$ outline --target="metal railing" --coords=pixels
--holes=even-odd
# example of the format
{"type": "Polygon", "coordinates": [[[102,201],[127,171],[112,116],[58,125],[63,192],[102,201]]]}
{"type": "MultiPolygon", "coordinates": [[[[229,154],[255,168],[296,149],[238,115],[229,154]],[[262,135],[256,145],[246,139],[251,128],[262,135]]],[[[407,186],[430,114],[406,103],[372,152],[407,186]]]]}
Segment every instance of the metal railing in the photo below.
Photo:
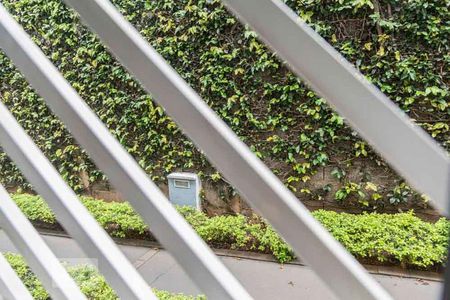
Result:
{"type": "MultiPolygon", "coordinates": [[[[282,236],[332,290],[341,299],[392,299],[389,295],[364,269],[311,215],[301,203],[251,151],[142,37],[107,0],[66,0],[109,48],[118,59],[166,111],[227,179],[248,201],[251,206],[269,221],[282,236]]],[[[338,53],[294,14],[285,4],[278,0],[224,0],[225,4],[260,34],[297,75],[303,78],[321,95],[331,103],[366,140],[401,174],[418,189],[430,195],[436,205],[443,213],[448,214],[450,164],[447,154],[425,133],[405,116],[403,112],[372,85],[338,53]]],[[[210,299],[248,299],[252,298],[181,216],[175,210],[163,194],[113,136],[6,10],[0,4],[0,46],[52,110],[67,126],[71,133],[118,190],[127,198],[133,207],[151,227],[154,235],[174,257],[192,279],[210,299]]],[[[42,196],[47,200],[62,225],[79,243],[87,254],[98,259],[103,275],[122,299],[155,299],[154,295],[137,272],[78,200],[76,196],[7,110],[4,105],[0,104],[0,144],[42,196]]],[[[3,189],[0,189],[0,217],[2,226],[55,298],[74,299],[82,297],[78,291],[64,292],[76,288],[48,249],[31,247],[28,238],[43,242],[3,189]],[[55,269],[49,270],[42,263],[49,257],[54,263],[55,269]],[[27,225],[19,228],[13,220],[27,225]],[[52,280],[59,275],[57,282],[52,280]]],[[[18,295],[23,289],[19,282],[5,287],[5,277],[12,271],[6,268],[4,274],[0,274],[0,292],[17,299],[27,299],[18,295]]],[[[4,259],[0,256],[0,273],[3,272],[4,259]]]]}

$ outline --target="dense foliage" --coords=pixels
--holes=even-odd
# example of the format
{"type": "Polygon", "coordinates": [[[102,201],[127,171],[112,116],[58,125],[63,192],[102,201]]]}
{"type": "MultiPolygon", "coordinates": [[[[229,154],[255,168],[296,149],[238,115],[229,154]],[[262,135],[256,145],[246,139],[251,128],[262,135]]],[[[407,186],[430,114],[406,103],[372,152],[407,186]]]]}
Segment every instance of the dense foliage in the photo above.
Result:
{"type": "MultiPolygon", "coordinates": [[[[367,213],[360,215],[355,215],[322,210],[313,212],[314,217],[327,228],[334,237],[357,258],[386,263],[400,264],[405,267],[426,268],[442,265],[445,261],[450,222],[443,218],[433,224],[421,220],[412,213],[387,214],[367,213]]],[[[213,247],[253,251],[273,254],[278,261],[285,262],[292,260],[295,256],[290,248],[273,229],[270,225],[257,216],[251,218],[240,215],[233,215],[210,217],[189,207],[177,207],[179,211],[205,241],[213,247]]],[[[152,238],[148,227],[134,211],[128,203],[110,203],[86,197],[81,197],[82,202],[102,226],[114,237],[152,238]]],[[[30,220],[43,222],[49,224],[56,224],[56,218],[41,197],[27,194],[16,194],[12,197],[21,209],[30,220]]]]}
{"type": "MultiPolygon", "coordinates": [[[[238,23],[217,0],[135,0],[112,0],[149,41],[252,149],[289,187],[303,198],[317,200],[328,198],[373,208],[420,198],[395,176],[358,136],[345,125],[342,118],[331,111],[325,101],[312,92],[285,67],[257,38],[256,34],[238,23]]],[[[344,0],[337,1],[315,0],[286,0],[287,4],[347,58],[376,85],[448,150],[450,146],[449,53],[450,13],[448,0],[344,0]]],[[[164,112],[105,49],[96,37],[80,24],[78,17],[57,0],[5,0],[4,4],[120,141],[154,180],[161,181],[167,173],[176,170],[194,170],[204,175],[204,179],[221,182],[220,176],[164,112]]],[[[95,168],[84,151],[80,148],[4,55],[0,55],[0,96],[39,146],[57,167],[66,180],[78,191],[87,189],[91,183],[105,180],[104,176],[95,168]]],[[[26,185],[25,180],[3,153],[0,157],[0,181],[10,185],[26,185]]]]}
{"type": "MultiPolygon", "coordinates": [[[[99,274],[93,266],[86,265],[67,266],[68,272],[72,277],[89,300],[114,300],[119,299],[115,293],[105,280],[104,277],[99,274]]],[[[24,260],[22,256],[6,252],[5,257],[32,295],[35,300],[50,300],[50,297],[36,275],[32,271],[24,260]]],[[[205,300],[205,297],[201,296],[197,297],[187,296],[180,294],[174,294],[164,291],[153,289],[156,296],[161,300],[205,300]]]]}

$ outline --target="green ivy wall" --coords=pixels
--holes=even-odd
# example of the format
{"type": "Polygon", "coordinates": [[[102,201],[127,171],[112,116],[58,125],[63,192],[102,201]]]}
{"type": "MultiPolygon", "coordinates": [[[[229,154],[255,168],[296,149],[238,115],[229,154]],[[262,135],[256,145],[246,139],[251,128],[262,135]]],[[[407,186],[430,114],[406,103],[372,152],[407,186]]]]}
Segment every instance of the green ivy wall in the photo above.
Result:
{"type": "MultiPolygon", "coordinates": [[[[221,117],[282,180],[302,199],[313,201],[332,199],[339,202],[374,209],[410,202],[423,204],[424,198],[416,194],[391,171],[324,101],[297,79],[257,38],[256,34],[238,23],[217,0],[113,0],[121,11],[221,117]]],[[[286,3],[338,50],[445,148],[450,149],[449,67],[450,59],[450,0],[290,0],[286,3]]],[[[93,34],[80,24],[78,17],[58,0],[4,0],[4,4],[101,119],[155,181],[163,182],[167,173],[177,170],[201,171],[204,180],[216,186],[227,186],[219,175],[165,113],[107,51],[93,34]]],[[[0,53],[0,96],[22,125],[59,170],[66,180],[78,191],[89,189],[90,185],[106,180],[76,143],[59,120],[55,117],[4,55],[0,53]]],[[[5,154],[0,154],[0,179],[5,185],[30,187],[5,154]]]]}

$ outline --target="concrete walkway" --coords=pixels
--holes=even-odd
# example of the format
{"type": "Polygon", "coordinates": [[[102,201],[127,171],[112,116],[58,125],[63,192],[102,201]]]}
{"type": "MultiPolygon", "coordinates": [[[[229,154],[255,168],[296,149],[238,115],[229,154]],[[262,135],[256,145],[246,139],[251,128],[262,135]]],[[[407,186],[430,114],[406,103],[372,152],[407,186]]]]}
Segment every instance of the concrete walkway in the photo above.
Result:
{"type": "MultiPolygon", "coordinates": [[[[272,300],[291,299],[318,299],[323,300],[336,299],[327,288],[308,267],[288,264],[282,265],[272,262],[221,256],[220,258],[224,263],[242,283],[255,299],[268,299],[272,300]]],[[[151,286],[160,289],[193,295],[201,294],[201,292],[179,266],[167,251],[154,248],[119,245],[123,252],[139,271],[151,286]]],[[[390,276],[375,274],[375,279],[388,290],[395,299],[422,300],[439,299],[442,283],[437,280],[410,278],[395,276],[390,276]]],[[[96,264],[95,260],[88,260],[74,240],[64,237],[47,235],[43,235],[44,239],[59,258],[71,264],[89,263],[96,264]]],[[[0,229],[0,252],[18,252],[5,234],[0,229]]],[[[98,266],[101,272],[102,267],[98,266]]]]}

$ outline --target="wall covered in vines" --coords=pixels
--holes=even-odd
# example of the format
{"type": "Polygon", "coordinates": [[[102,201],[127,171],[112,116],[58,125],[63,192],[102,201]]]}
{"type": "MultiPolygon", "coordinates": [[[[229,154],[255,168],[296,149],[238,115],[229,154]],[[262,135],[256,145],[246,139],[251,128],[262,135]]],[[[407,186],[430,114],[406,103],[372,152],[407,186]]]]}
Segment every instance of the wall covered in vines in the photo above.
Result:
{"type": "MultiPolygon", "coordinates": [[[[256,34],[238,22],[217,0],[113,0],[120,10],[220,116],[285,183],[304,201],[332,200],[343,204],[374,209],[390,207],[407,202],[426,205],[426,198],[413,192],[344,122],[326,103],[299,80],[259,41],[256,34]]],[[[449,65],[450,61],[450,1],[444,0],[287,0],[287,4],[359,69],[366,76],[444,147],[450,149],[449,65]]],[[[225,191],[222,196],[229,199],[233,194],[226,182],[182,133],[178,127],[110,54],[94,35],[81,24],[77,16],[58,0],[3,0],[4,4],[101,119],[155,181],[162,183],[169,172],[182,170],[201,172],[203,179],[225,191]]],[[[0,53],[0,96],[22,125],[59,170],[69,184],[78,191],[89,190],[92,184],[107,181],[84,152],[5,56],[0,53]]],[[[25,180],[5,154],[0,154],[0,181],[6,185],[29,187],[25,180]]]]}

